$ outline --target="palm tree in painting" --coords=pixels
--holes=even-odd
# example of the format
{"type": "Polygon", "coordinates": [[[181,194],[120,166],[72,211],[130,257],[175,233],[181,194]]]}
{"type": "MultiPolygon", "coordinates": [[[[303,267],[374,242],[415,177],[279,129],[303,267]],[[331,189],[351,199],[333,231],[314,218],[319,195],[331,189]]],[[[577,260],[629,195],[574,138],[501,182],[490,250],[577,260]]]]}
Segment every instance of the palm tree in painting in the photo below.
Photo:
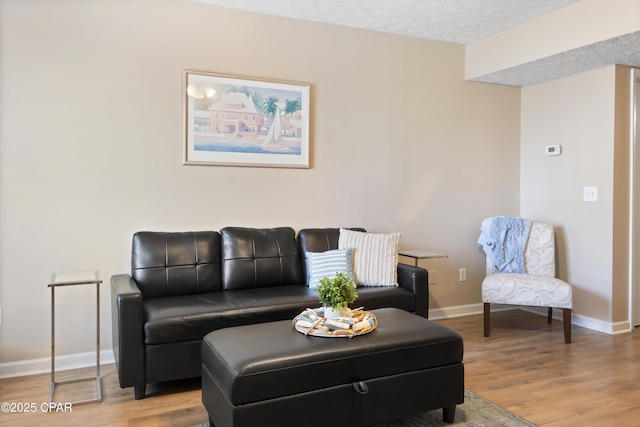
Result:
{"type": "Polygon", "coordinates": [[[276,96],[269,96],[263,101],[264,109],[265,113],[271,117],[272,120],[274,116],[275,115],[278,109],[277,102],[278,104],[279,100],[276,96]]]}
{"type": "Polygon", "coordinates": [[[294,100],[289,99],[285,100],[285,115],[290,114],[292,114],[299,110],[300,110],[300,104],[298,100],[294,100]]]}

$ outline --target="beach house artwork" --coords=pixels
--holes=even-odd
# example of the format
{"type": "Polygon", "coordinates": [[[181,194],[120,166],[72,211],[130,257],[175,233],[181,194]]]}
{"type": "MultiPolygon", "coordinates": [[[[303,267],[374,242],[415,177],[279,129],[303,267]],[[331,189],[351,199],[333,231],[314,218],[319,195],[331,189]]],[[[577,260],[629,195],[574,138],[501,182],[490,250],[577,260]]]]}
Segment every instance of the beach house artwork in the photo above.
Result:
{"type": "Polygon", "coordinates": [[[309,85],[245,79],[186,71],[185,79],[185,164],[200,164],[287,167],[308,167],[309,85]]]}

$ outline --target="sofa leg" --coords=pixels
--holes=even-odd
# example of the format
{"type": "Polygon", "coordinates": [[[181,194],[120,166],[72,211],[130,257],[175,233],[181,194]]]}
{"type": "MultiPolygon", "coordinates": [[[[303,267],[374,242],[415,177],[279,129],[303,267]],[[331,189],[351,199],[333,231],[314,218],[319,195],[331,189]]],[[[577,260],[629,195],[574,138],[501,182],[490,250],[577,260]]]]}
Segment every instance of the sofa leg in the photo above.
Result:
{"type": "Polygon", "coordinates": [[[489,337],[490,329],[490,303],[484,303],[484,337],[489,337]]]}
{"type": "Polygon", "coordinates": [[[572,327],[571,320],[571,314],[572,310],[570,309],[565,308],[564,310],[563,308],[563,319],[564,333],[564,337],[565,343],[571,343],[571,331],[572,327]]]}
{"type": "Polygon", "coordinates": [[[144,384],[134,386],[134,396],[135,400],[139,400],[144,399],[145,396],[146,384],[142,383],[144,384]]]}
{"type": "Polygon", "coordinates": [[[450,405],[452,406],[444,407],[443,410],[443,418],[444,422],[449,423],[454,423],[455,419],[456,405],[450,405]]]}
{"type": "Polygon", "coordinates": [[[553,309],[552,307],[548,307],[547,320],[550,325],[552,322],[553,309]]]}
{"type": "Polygon", "coordinates": [[[215,427],[215,424],[211,418],[210,416],[209,419],[209,426],[211,427],[215,427]]]}

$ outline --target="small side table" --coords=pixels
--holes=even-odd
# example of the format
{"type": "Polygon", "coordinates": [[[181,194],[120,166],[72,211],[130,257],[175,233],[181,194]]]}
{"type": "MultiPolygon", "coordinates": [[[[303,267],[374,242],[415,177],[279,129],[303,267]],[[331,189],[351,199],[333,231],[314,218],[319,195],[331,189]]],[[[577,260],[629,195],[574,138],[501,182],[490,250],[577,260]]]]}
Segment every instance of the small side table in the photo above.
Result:
{"type": "Polygon", "coordinates": [[[96,380],[96,398],[78,401],[70,403],[77,405],[90,403],[101,402],[100,354],[100,285],[102,282],[99,271],[86,271],[82,272],[52,273],[48,287],[51,287],[51,382],[49,396],[49,404],[53,403],[53,396],[56,385],[96,380]],[[95,377],[88,377],[75,379],[59,382],[55,382],[55,290],[57,287],[77,285],[91,285],[96,284],[96,372],[95,377]]]}
{"type": "Polygon", "coordinates": [[[419,260],[424,259],[448,258],[448,255],[437,253],[418,250],[400,250],[399,255],[415,259],[415,265],[417,268],[419,260]]]}

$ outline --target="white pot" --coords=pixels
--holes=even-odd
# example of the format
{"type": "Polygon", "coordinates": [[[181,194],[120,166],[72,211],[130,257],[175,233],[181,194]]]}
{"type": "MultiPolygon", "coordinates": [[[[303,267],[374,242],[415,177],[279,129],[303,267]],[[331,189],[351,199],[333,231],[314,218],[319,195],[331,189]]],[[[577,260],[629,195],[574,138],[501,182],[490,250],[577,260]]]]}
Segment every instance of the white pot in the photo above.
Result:
{"type": "Polygon", "coordinates": [[[337,310],[330,307],[325,306],[324,309],[324,315],[325,319],[333,319],[339,317],[344,317],[348,316],[349,309],[347,308],[343,309],[339,309],[337,310]]]}

